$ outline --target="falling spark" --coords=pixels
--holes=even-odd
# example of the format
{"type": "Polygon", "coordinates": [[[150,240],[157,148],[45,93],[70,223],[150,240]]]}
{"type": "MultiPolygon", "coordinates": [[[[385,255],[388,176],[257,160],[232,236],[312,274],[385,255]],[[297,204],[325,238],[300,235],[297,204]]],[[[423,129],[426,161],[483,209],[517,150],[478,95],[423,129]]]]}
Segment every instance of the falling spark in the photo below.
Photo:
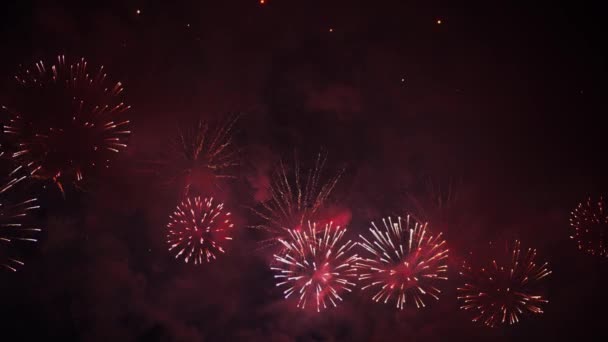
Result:
{"type": "Polygon", "coordinates": [[[289,230],[289,238],[278,240],[285,248],[284,252],[274,256],[276,264],[270,268],[277,273],[273,276],[277,282],[276,286],[284,288],[283,293],[286,300],[293,295],[297,300],[297,307],[303,309],[312,306],[319,312],[331,305],[335,307],[343,300],[342,295],[346,292],[351,292],[356,285],[357,273],[355,263],[358,258],[357,254],[352,254],[352,249],[357,244],[350,240],[344,243],[341,242],[347,229],[339,226],[332,227],[332,223],[327,224],[321,231],[317,231],[316,223],[308,223],[308,229],[289,230]]]}
{"type": "Polygon", "coordinates": [[[436,237],[427,232],[427,225],[416,222],[408,215],[404,221],[399,217],[395,223],[390,217],[382,220],[384,229],[380,229],[373,221],[370,230],[371,240],[361,235],[359,244],[372,256],[368,258],[361,258],[356,265],[359,270],[359,279],[362,284],[362,291],[371,291],[373,301],[386,303],[394,301],[396,308],[403,310],[408,304],[412,304],[419,308],[427,306],[424,299],[430,297],[438,301],[441,292],[437,287],[438,283],[447,279],[447,264],[448,250],[440,232],[436,237]]]}
{"type": "Polygon", "coordinates": [[[570,224],[574,231],[570,237],[577,242],[578,249],[592,255],[608,257],[608,214],[605,210],[605,203],[602,196],[597,203],[589,197],[586,202],[581,202],[571,213],[570,220],[570,224]]]}
{"type": "Polygon", "coordinates": [[[465,284],[457,289],[459,293],[458,299],[461,303],[460,309],[473,313],[472,321],[481,323],[489,327],[495,327],[506,324],[512,325],[519,322],[524,314],[543,314],[542,305],[549,302],[538,292],[538,283],[552,273],[549,269],[547,263],[537,264],[535,260],[537,253],[535,249],[529,249],[522,254],[520,241],[516,241],[511,248],[507,248],[504,257],[508,258],[503,264],[495,259],[483,267],[475,268],[465,261],[459,274],[465,279],[465,284]]]}
{"type": "Polygon", "coordinates": [[[262,203],[260,209],[252,209],[255,214],[263,220],[261,224],[250,227],[261,230],[270,236],[265,240],[262,244],[273,246],[279,244],[279,239],[283,239],[290,235],[291,230],[303,228],[307,221],[319,221],[319,214],[342,174],[342,170],[328,179],[323,179],[323,171],[327,158],[325,154],[319,153],[315,161],[314,166],[305,172],[301,172],[300,165],[296,157],[294,168],[289,171],[282,160],[272,178],[269,190],[271,197],[268,201],[262,203]]]}
{"type": "Polygon", "coordinates": [[[167,242],[169,246],[169,251],[175,253],[175,259],[183,258],[184,263],[193,263],[199,266],[203,261],[210,262],[216,259],[218,253],[226,253],[222,244],[233,239],[229,234],[235,225],[231,222],[231,213],[226,211],[223,203],[213,205],[213,198],[202,198],[198,197],[186,197],[177,207],[175,211],[170,217],[167,226],[167,242]]]}
{"type": "Polygon", "coordinates": [[[123,85],[119,82],[109,86],[106,81],[107,76],[103,66],[93,73],[88,71],[88,62],[83,59],[67,65],[65,56],[60,55],[54,65],[49,66],[43,61],[35,63],[32,68],[26,68],[15,76],[18,94],[10,106],[2,106],[1,110],[7,113],[10,119],[2,128],[10,144],[8,152],[20,164],[29,164],[39,169],[35,177],[54,181],[63,193],[65,182],[73,184],[80,182],[95,168],[109,168],[110,160],[127,147],[126,141],[131,132],[129,128],[130,121],[124,117],[124,112],[131,108],[122,101],[123,85]]]}

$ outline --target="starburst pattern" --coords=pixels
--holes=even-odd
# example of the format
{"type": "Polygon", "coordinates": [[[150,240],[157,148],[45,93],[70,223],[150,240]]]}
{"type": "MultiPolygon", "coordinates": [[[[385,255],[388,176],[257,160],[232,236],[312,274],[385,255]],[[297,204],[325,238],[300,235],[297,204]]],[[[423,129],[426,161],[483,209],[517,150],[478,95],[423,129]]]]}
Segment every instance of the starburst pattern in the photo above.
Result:
{"type": "Polygon", "coordinates": [[[326,225],[321,231],[317,231],[316,224],[309,224],[308,229],[296,230],[289,230],[289,238],[278,240],[285,248],[285,252],[274,256],[277,265],[270,268],[276,272],[275,278],[278,282],[275,286],[287,288],[282,292],[286,299],[293,295],[297,297],[297,307],[304,309],[313,305],[318,313],[330,305],[335,307],[343,300],[342,293],[351,291],[356,286],[357,272],[355,265],[358,256],[352,253],[352,249],[356,244],[350,241],[342,243],[346,229],[339,226],[333,227],[331,223],[326,225]]]}
{"type": "Polygon", "coordinates": [[[394,300],[396,308],[403,310],[409,302],[418,308],[426,306],[424,298],[429,297],[438,300],[441,292],[437,287],[440,282],[447,279],[447,265],[448,249],[441,233],[435,236],[431,235],[427,229],[427,224],[420,224],[408,216],[403,221],[400,216],[394,223],[390,217],[382,220],[384,229],[380,229],[373,221],[370,230],[371,236],[370,240],[360,234],[360,244],[372,257],[362,258],[357,264],[360,273],[359,278],[362,283],[362,290],[371,292],[373,301],[387,303],[394,300]]]}
{"type": "Polygon", "coordinates": [[[608,214],[605,208],[605,203],[602,196],[598,201],[593,201],[590,196],[585,202],[581,202],[571,213],[570,220],[570,224],[573,229],[573,234],[569,237],[576,242],[579,250],[583,251],[592,255],[608,257],[608,214]]]}
{"type": "Polygon", "coordinates": [[[513,324],[518,323],[524,314],[543,314],[542,305],[549,302],[539,293],[539,282],[552,273],[549,269],[547,263],[537,264],[536,259],[537,253],[535,249],[529,249],[523,253],[520,241],[515,241],[511,248],[507,246],[504,253],[495,257],[503,257],[504,263],[493,259],[488,265],[481,267],[473,267],[470,262],[464,262],[460,273],[465,279],[465,284],[457,289],[459,293],[458,299],[461,303],[461,308],[473,314],[472,322],[480,322],[486,326],[493,327],[505,324],[513,324]]]}
{"type": "Polygon", "coordinates": [[[216,259],[218,253],[226,253],[223,244],[233,239],[230,234],[234,226],[231,220],[231,213],[226,211],[222,202],[214,206],[213,198],[190,197],[185,198],[177,207],[175,211],[170,217],[167,226],[167,241],[170,251],[174,253],[176,259],[182,258],[185,263],[202,264],[216,259]]]}
{"type": "Polygon", "coordinates": [[[71,64],[67,63],[65,56],[58,56],[57,61],[49,67],[44,61],[36,62],[32,68],[26,68],[14,77],[18,88],[10,106],[2,106],[2,111],[7,112],[10,119],[2,127],[10,142],[10,156],[22,164],[31,164],[40,169],[36,173],[36,177],[54,181],[63,193],[65,183],[75,184],[81,181],[95,168],[108,168],[114,155],[127,147],[126,140],[131,133],[128,127],[130,121],[124,117],[124,112],[131,108],[122,102],[123,87],[120,82],[108,86],[106,80],[107,76],[102,65],[97,72],[89,74],[87,61],[81,59],[71,64]]]}

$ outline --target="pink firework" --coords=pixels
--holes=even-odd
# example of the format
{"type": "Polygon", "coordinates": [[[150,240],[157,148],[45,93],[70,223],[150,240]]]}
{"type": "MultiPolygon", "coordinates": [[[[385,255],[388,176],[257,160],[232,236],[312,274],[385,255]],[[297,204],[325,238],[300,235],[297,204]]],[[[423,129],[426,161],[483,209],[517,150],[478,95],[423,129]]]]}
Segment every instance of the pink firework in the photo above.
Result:
{"type": "Polygon", "coordinates": [[[228,235],[234,226],[231,220],[231,213],[224,210],[224,203],[214,205],[213,198],[203,198],[198,197],[186,197],[177,207],[175,211],[170,217],[170,221],[167,225],[167,242],[169,246],[169,251],[174,252],[176,259],[183,258],[185,263],[203,264],[203,261],[209,262],[216,259],[217,254],[226,252],[221,244],[233,239],[228,235]]]}
{"type": "Polygon", "coordinates": [[[326,225],[323,230],[317,232],[316,225],[308,223],[308,230],[289,230],[289,238],[278,240],[285,248],[285,252],[279,255],[275,255],[276,265],[270,268],[276,272],[275,278],[278,282],[276,286],[286,288],[283,292],[286,299],[293,295],[297,297],[297,307],[304,309],[312,305],[319,312],[331,305],[336,307],[342,299],[343,292],[351,292],[356,285],[357,273],[355,266],[358,256],[352,253],[352,249],[356,244],[351,241],[341,242],[347,229],[339,226],[333,227],[331,223],[326,225]]]}
{"type": "Polygon", "coordinates": [[[115,154],[126,148],[126,139],[130,135],[129,120],[124,117],[124,112],[131,108],[122,102],[123,88],[120,82],[108,86],[106,80],[106,74],[103,66],[91,75],[88,70],[88,64],[83,58],[71,64],[67,63],[65,56],[58,56],[56,63],[50,66],[42,61],[36,63],[30,68],[26,68],[14,77],[17,82],[17,90],[8,106],[2,106],[2,111],[8,113],[8,120],[4,125],[3,129],[10,143],[9,151],[12,157],[22,164],[32,164],[39,168],[36,177],[54,181],[63,193],[64,183],[75,184],[81,181],[95,168],[108,168],[115,154]]]}
{"type": "Polygon", "coordinates": [[[373,301],[387,303],[394,300],[396,308],[403,310],[410,302],[418,308],[426,306],[425,298],[430,297],[438,301],[441,292],[437,287],[440,282],[446,280],[448,249],[441,233],[435,236],[431,235],[427,230],[427,224],[420,224],[407,216],[404,222],[400,217],[394,222],[390,217],[382,220],[384,229],[379,229],[373,221],[370,229],[371,239],[360,235],[361,240],[360,245],[370,254],[370,258],[361,258],[357,264],[359,271],[359,279],[362,283],[362,290],[371,292],[373,301]]]}
{"type": "Polygon", "coordinates": [[[608,215],[603,197],[600,197],[598,201],[594,201],[589,197],[586,202],[581,202],[571,213],[570,220],[570,224],[574,231],[570,237],[577,242],[578,249],[592,255],[608,257],[608,215]]]}
{"type": "Polygon", "coordinates": [[[537,254],[535,249],[530,249],[522,253],[520,241],[516,241],[510,249],[507,245],[506,252],[496,256],[503,259],[503,263],[493,259],[488,265],[481,267],[474,267],[465,261],[460,274],[465,280],[465,284],[457,289],[459,293],[458,300],[462,303],[460,308],[473,314],[472,322],[480,322],[489,327],[494,327],[505,324],[513,324],[518,323],[524,314],[543,314],[542,305],[548,302],[540,293],[539,282],[552,273],[548,268],[548,263],[537,264],[535,259],[537,254]]]}

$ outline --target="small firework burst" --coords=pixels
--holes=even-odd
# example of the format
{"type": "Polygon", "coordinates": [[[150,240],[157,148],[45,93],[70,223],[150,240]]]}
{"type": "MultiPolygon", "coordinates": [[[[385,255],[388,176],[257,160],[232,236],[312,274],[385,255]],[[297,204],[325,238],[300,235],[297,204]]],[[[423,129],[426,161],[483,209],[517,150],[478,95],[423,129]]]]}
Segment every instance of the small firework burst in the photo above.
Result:
{"type": "Polygon", "coordinates": [[[358,258],[357,254],[352,254],[352,249],[356,244],[350,240],[344,243],[341,242],[347,229],[339,226],[333,227],[331,223],[326,225],[321,231],[317,231],[315,223],[309,224],[308,229],[294,230],[289,230],[289,238],[278,240],[285,248],[284,253],[274,256],[277,265],[270,267],[275,272],[276,287],[287,287],[283,292],[286,299],[293,295],[297,296],[297,307],[304,309],[313,305],[318,313],[330,305],[336,307],[342,299],[343,292],[351,292],[356,285],[357,273],[355,263],[358,258]]]}
{"type": "Polygon", "coordinates": [[[222,202],[214,206],[213,198],[190,197],[185,198],[177,207],[175,211],[170,217],[167,226],[167,242],[169,246],[169,251],[175,253],[175,259],[183,258],[185,263],[201,264],[205,261],[210,262],[216,259],[217,253],[225,253],[223,244],[233,238],[229,235],[234,225],[231,221],[231,213],[226,211],[222,202]]]}
{"type": "Polygon", "coordinates": [[[103,66],[91,75],[88,70],[88,64],[83,58],[72,64],[66,63],[66,56],[59,56],[55,64],[49,67],[42,61],[35,63],[32,68],[26,68],[14,77],[18,85],[16,94],[10,106],[2,106],[2,111],[8,113],[9,119],[4,125],[3,130],[10,142],[10,155],[21,164],[32,164],[39,168],[36,177],[54,181],[63,192],[65,183],[77,184],[93,169],[100,167],[107,168],[116,153],[126,148],[126,140],[129,135],[129,120],[124,118],[124,112],[131,108],[122,102],[123,87],[120,82],[108,86],[106,80],[106,74],[103,66]]]}
{"type": "Polygon", "coordinates": [[[473,316],[472,322],[480,322],[489,327],[496,327],[500,325],[518,323],[523,315],[530,313],[535,314],[543,314],[542,305],[548,302],[540,293],[538,287],[541,280],[552,273],[549,269],[547,263],[537,264],[536,260],[537,253],[535,249],[530,249],[522,253],[520,241],[515,241],[512,247],[506,246],[504,253],[495,257],[501,257],[505,262],[500,262],[495,259],[485,267],[473,267],[470,263],[464,262],[460,274],[465,280],[465,284],[457,289],[459,293],[458,299],[461,303],[461,309],[471,312],[473,316]]]}
{"type": "Polygon", "coordinates": [[[403,310],[410,302],[418,308],[426,306],[424,299],[428,297],[438,300],[441,292],[436,286],[442,281],[446,280],[448,249],[441,233],[433,237],[427,230],[427,224],[421,224],[408,217],[404,220],[399,217],[395,223],[391,218],[383,219],[384,230],[379,229],[373,221],[370,230],[372,236],[371,241],[360,234],[361,241],[360,245],[373,256],[369,258],[362,258],[357,262],[357,266],[363,291],[371,291],[373,300],[377,302],[384,302],[395,301],[396,308],[403,310]]]}
{"type": "Polygon", "coordinates": [[[40,208],[36,198],[24,198],[14,191],[14,188],[23,184],[30,175],[29,172],[24,172],[25,168],[20,166],[11,170],[8,174],[8,180],[0,186],[0,266],[4,269],[15,272],[25,264],[19,254],[23,244],[29,244],[37,242],[37,237],[41,230],[40,228],[32,224],[31,215],[40,208]]]}
{"type": "Polygon", "coordinates": [[[570,224],[574,231],[570,237],[577,242],[578,249],[592,255],[608,257],[608,214],[605,210],[605,203],[602,196],[598,201],[593,201],[590,196],[586,202],[581,202],[571,213],[570,220],[570,224]]]}
{"type": "Polygon", "coordinates": [[[327,158],[325,154],[319,153],[315,159],[314,166],[305,172],[301,172],[300,165],[296,157],[293,170],[289,170],[281,160],[272,178],[269,190],[271,196],[269,200],[262,203],[259,210],[253,209],[254,213],[265,222],[251,227],[264,231],[270,236],[261,243],[272,246],[290,235],[292,230],[298,230],[303,228],[308,221],[319,221],[319,214],[342,174],[342,170],[329,179],[323,179],[323,171],[327,158]]]}
{"type": "Polygon", "coordinates": [[[188,194],[192,186],[206,181],[208,175],[220,179],[227,179],[236,178],[235,170],[240,164],[239,151],[234,142],[234,128],[240,116],[235,115],[215,125],[213,125],[199,117],[196,123],[178,127],[176,137],[169,142],[168,147],[158,158],[145,162],[146,170],[155,173],[162,178],[162,183],[173,188],[178,187],[182,189],[184,194],[188,194]]]}

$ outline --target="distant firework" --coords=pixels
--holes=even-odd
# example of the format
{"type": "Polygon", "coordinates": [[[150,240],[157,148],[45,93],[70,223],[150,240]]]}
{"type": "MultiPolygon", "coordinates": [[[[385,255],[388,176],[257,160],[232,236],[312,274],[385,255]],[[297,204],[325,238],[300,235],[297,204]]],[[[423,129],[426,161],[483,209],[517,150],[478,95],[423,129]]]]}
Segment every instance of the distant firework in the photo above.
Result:
{"type": "Polygon", "coordinates": [[[75,184],[81,181],[92,169],[101,167],[107,168],[116,153],[126,148],[126,140],[130,133],[128,120],[123,113],[130,108],[122,102],[123,87],[120,82],[108,86],[106,76],[103,66],[91,75],[87,69],[87,62],[83,59],[67,65],[65,56],[58,56],[56,63],[50,66],[42,61],[36,63],[30,68],[26,68],[14,77],[17,82],[17,94],[9,106],[2,106],[2,111],[8,113],[9,118],[2,128],[10,141],[10,151],[12,158],[23,164],[32,163],[40,168],[35,176],[54,181],[63,193],[65,183],[75,184]]]}
{"type": "Polygon", "coordinates": [[[214,206],[213,198],[203,198],[198,197],[186,197],[177,207],[175,211],[170,217],[170,221],[167,225],[167,242],[169,246],[169,251],[175,253],[175,259],[183,258],[185,263],[201,264],[205,261],[209,262],[216,259],[217,253],[226,253],[222,245],[233,238],[229,235],[234,225],[231,221],[231,213],[226,211],[222,202],[214,206]]]}
{"type": "Polygon", "coordinates": [[[358,257],[351,251],[356,244],[351,241],[342,242],[346,229],[339,226],[333,227],[331,223],[327,225],[320,231],[316,231],[316,224],[309,224],[307,229],[289,231],[289,238],[278,240],[285,248],[285,252],[279,255],[275,255],[276,265],[270,268],[275,272],[276,286],[286,288],[283,292],[286,299],[293,295],[297,300],[297,307],[303,309],[312,306],[319,312],[330,305],[336,307],[343,299],[341,295],[345,292],[351,292],[356,285],[357,273],[355,263],[358,257]]]}
{"type": "Polygon", "coordinates": [[[0,265],[3,269],[15,272],[25,264],[19,255],[22,244],[29,244],[37,242],[37,237],[41,230],[40,228],[32,224],[31,214],[40,208],[36,198],[31,198],[20,196],[14,189],[15,187],[23,184],[29,175],[24,170],[24,168],[19,166],[9,171],[8,180],[0,185],[0,265]]]}
{"type": "Polygon", "coordinates": [[[447,280],[447,265],[448,249],[441,233],[436,236],[431,235],[427,230],[427,224],[421,224],[408,217],[403,221],[400,217],[394,223],[390,217],[382,220],[385,229],[379,229],[373,221],[370,240],[360,235],[361,240],[360,245],[372,255],[368,258],[361,258],[357,265],[360,280],[364,291],[370,291],[374,301],[387,303],[394,300],[397,309],[404,309],[409,303],[414,305],[418,308],[426,306],[424,298],[431,297],[438,301],[441,292],[436,286],[442,281],[447,280]]]}
{"type": "Polygon", "coordinates": [[[235,115],[217,124],[212,124],[200,118],[192,124],[182,126],[178,128],[175,136],[167,145],[167,149],[158,157],[146,162],[146,171],[157,174],[161,179],[162,183],[172,188],[178,187],[183,190],[183,194],[189,194],[191,187],[206,181],[206,175],[221,179],[236,178],[236,167],[240,166],[239,151],[234,142],[233,132],[239,116],[235,115]]]}
{"type": "Polygon", "coordinates": [[[460,308],[473,314],[473,322],[479,322],[490,327],[495,327],[501,325],[518,323],[523,315],[530,313],[535,314],[543,314],[542,305],[548,302],[540,293],[538,287],[541,280],[552,273],[548,268],[547,262],[539,266],[536,262],[536,249],[529,249],[522,254],[519,240],[510,248],[506,248],[505,253],[494,256],[503,258],[504,262],[493,260],[482,267],[474,267],[465,262],[460,273],[465,279],[465,284],[457,289],[459,293],[458,300],[462,303],[460,308]]]}
{"type": "Polygon", "coordinates": [[[315,159],[314,166],[305,172],[301,171],[299,162],[296,157],[293,169],[288,169],[282,161],[272,177],[270,188],[271,199],[261,204],[261,209],[253,211],[265,222],[251,227],[264,231],[270,237],[262,243],[266,245],[274,245],[291,234],[291,230],[304,228],[307,221],[320,221],[319,214],[342,174],[342,170],[327,178],[323,178],[323,171],[327,158],[325,154],[319,153],[315,159]]]}
{"type": "Polygon", "coordinates": [[[570,225],[574,230],[570,238],[575,240],[579,250],[583,251],[592,255],[608,257],[608,213],[606,213],[606,204],[601,196],[598,201],[593,201],[589,197],[586,202],[582,202],[571,212],[570,225]]]}

